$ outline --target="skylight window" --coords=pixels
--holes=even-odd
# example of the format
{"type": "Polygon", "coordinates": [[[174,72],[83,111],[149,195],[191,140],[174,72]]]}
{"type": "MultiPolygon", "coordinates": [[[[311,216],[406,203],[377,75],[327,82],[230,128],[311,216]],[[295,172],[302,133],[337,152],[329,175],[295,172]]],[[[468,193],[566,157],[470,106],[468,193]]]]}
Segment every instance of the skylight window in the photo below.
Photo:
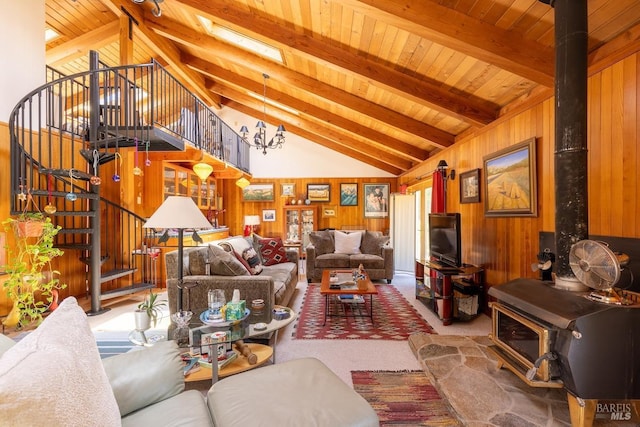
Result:
{"type": "Polygon", "coordinates": [[[55,30],[47,28],[46,27],[44,37],[45,35],[45,42],[48,42],[60,36],[59,35],[55,30]]]}
{"type": "Polygon", "coordinates": [[[200,22],[209,34],[241,48],[259,55],[273,60],[280,63],[283,63],[282,55],[280,50],[267,44],[252,38],[248,37],[230,29],[214,24],[207,18],[197,15],[200,22]]]}

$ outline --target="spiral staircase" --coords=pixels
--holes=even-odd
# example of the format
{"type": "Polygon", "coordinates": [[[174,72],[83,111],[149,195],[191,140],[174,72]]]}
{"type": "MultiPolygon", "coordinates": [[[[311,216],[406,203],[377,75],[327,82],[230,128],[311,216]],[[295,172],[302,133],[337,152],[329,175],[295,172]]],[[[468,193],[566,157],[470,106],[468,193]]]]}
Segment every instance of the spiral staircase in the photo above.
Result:
{"type": "Polygon", "coordinates": [[[139,250],[150,237],[142,226],[146,219],[120,205],[120,182],[131,178],[118,175],[118,164],[126,151],[135,151],[136,168],[139,151],[184,151],[188,145],[207,153],[223,162],[245,172],[249,171],[249,146],[210,109],[154,60],[148,64],[111,67],[101,63],[96,52],[90,52],[88,71],[66,76],[51,69],[47,69],[47,83],[29,93],[16,105],[9,118],[11,168],[10,181],[11,214],[40,210],[51,216],[53,222],[62,227],[57,237],[56,246],[77,252],[78,265],[73,275],[83,274],[87,293],[92,297],[90,315],[102,313],[101,301],[155,287],[141,271],[144,262],[139,250]],[[100,176],[108,162],[116,167],[112,176],[100,176]]]}

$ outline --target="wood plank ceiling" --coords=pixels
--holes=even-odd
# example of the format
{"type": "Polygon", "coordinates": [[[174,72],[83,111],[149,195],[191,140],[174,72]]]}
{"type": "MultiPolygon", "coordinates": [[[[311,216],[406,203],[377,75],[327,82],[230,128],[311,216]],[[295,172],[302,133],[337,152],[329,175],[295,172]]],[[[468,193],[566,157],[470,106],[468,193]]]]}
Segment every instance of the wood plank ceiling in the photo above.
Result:
{"type": "MultiPolygon", "coordinates": [[[[46,0],[46,26],[61,35],[47,43],[47,64],[66,74],[88,70],[88,50],[97,50],[103,62],[118,66],[127,55],[125,46],[120,48],[132,27],[133,50],[129,57],[133,63],[147,63],[151,57],[166,65],[186,86],[215,109],[231,108],[276,125],[283,123],[288,131],[398,176],[460,139],[524,104],[552,95],[554,82],[554,11],[541,0],[165,0],[159,3],[162,15],[155,17],[153,1],[133,0],[46,0]],[[198,16],[208,19],[211,23],[275,47],[282,54],[282,64],[210,35],[198,16]],[[263,114],[263,73],[268,74],[266,98],[288,107],[288,111],[269,104],[263,114]]],[[[588,0],[590,65],[640,43],[640,0],[588,0]]]]}

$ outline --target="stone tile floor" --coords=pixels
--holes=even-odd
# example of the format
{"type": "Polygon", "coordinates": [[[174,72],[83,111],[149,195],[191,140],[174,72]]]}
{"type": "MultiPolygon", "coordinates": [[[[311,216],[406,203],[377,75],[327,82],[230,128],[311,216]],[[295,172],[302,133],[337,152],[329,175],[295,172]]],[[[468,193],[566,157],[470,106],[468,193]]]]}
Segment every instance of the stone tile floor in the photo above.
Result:
{"type": "MultiPolygon", "coordinates": [[[[415,334],[409,337],[409,345],[425,371],[429,375],[443,397],[447,398],[451,406],[459,416],[463,425],[470,427],[532,427],[537,426],[546,427],[571,426],[566,394],[563,389],[540,388],[530,387],[507,369],[498,369],[497,360],[487,347],[491,342],[487,336],[455,336],[420,334],[415,334]]],[[[638,426],[638,414],[634,414],[632,421],[624,422],[605,419],[608,414],[596,414],[595,426],[638,426]]]]}

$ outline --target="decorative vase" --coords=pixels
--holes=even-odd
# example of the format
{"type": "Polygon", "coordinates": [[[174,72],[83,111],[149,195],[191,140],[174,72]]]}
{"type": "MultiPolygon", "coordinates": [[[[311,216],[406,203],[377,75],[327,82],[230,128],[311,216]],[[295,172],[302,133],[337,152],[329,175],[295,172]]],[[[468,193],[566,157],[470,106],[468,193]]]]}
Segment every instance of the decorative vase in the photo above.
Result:
{"type": "Polygon", "coordinates": [[[59,294],[57,289],[53,289],[51,292],[52,296],[52,301],[49,306],[47,310],[51,312],[58,308],[59,294]]]}
{"type": "Polygon", "coordinates": [[[136,310],[134,313],[135,326],[136,330],[141,331],[145,331],[149,329],[151,324],[151,319],[147,312],[143,310],[136,310]]]}
{"type": "Polygon", "coordinates": [[[18,307],[17,302],[14,300],[12,309],[11,310],[7,316],[2,322],[2,324],[6,327],[12,327],[17,326],[20,320],[20,311],[18,307]]]}
{"type": "Polygon", "coordinates": [[[173,332],[173,338],[176,342],[179,347],[185,347],[189,345],[189,323],[193,315],[192,311],[180,311],[171,315],[172,321],[176,324],[176,328],[173,332]]]}

